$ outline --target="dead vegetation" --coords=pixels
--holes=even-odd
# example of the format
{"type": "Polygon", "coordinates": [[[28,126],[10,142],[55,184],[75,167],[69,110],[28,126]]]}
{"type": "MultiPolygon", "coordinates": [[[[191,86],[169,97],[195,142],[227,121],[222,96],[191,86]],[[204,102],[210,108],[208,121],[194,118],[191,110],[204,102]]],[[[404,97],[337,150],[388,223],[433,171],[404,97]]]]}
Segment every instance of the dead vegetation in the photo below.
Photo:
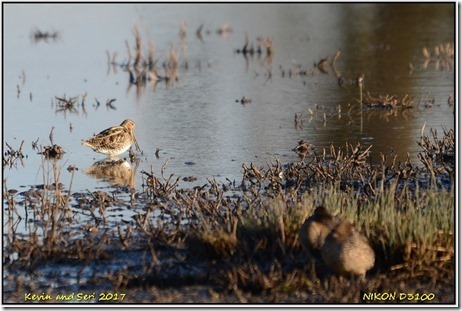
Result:
{"type": "Polygon", "coordinates": [[[34,28],[31,32],[31,38],[34,43],[37,43],[42,41],[46,42],[53,41],[57,41],[60,37],[60,36],[59,32],[54,30],[52,31],[43,31],[37,28],[34,28]]]}
{"type": "Polygon", "coordinates": [[[51,159],[53,158],[57,159],[61,159],[64,153],[65,153],[62,147],[55,144],[51,146],[46,146],[44,147],[42,152],[40,153],[43,154],[47,159],[51,159]]]}
{"type": "MultiPolygon", "coordinates": [[[[442,139],[431,130],[433,140],[423,135],[420,144],[423,148],[422,157],[430,164],[420,167],[407,161],[403,163],[389,162],[384,155],[382,165],[372,166],[367,159],[372,146],[351,145],[306,155],[302,161],[284,165],[277,159],[263,167],[243,164],[243,178],[240,184],[209,181],[204,186],[187,189],[178,189],[179,176],[164,176],[165,163],[160,173],[142,172],[145,178],[142,191],[116,192],[98,191],[72,194],[72,177],[68,190],[60,181],[61,170],[56,161],[43,160],[43,184],[20,193],[4,186],[6,229],[4,255],[5,268],[10,279],[9,284],[16,284],[16,289],[6,294],[8,302],[32,285],[21,283],[20,276],[13,273],[19,269],[32,270],[44,263],[55,263],[57,268],[63,261],[81,267],[81,271],[97,262],[111,263],[125,252],[135,254],[128,268],[100,269],[93,272],[92,282],[110,284],[113,290],[133,293],[150,291],[175,290],[205,286],[214,290],[197,296],[195,301],[241,302],[283,302],[316,303],[364,302],[362,293],[401,290],[411,290],[416,284],[426,291],[440,293],[435,302],[453,302],[454,287],[448,291],[454,280],[454,170],[434,170],[435,163],[444,163],[453,150],[454,133],[446,130],[442,139]],[[376,264],[363,281],[338,278],[324,267],[314,264],[298,243],[298,230],[317,204],[324,204],[331,213],[353,222],[370,240],[377,255],[376,264]],[[111,215],[118,206],[135,208],[136,214],[130,223],[115,223],[111,215]],[[17,234],[18,225],[25,220],[36,224],[28,234],[17,234]],[[82,229],[79,219],[86,219],[87,225],[82,229]]],[[[155,302],[165,301],[151,291],[148,297],[157,297],[155,302]]]]}
{"type": "Polygon", "coordinates": [[[2,166],[5,167],[5,166],[10,168],[16,165],[18,160],[20,161],[23,166],[23,158],[25,158],[25,156],[22,151],[24,140],[23,140],[20,145],[18,149],[16,150],[12,147],[6,142],[5,143],[8,148],[8,150],[3,154],[2,159],[2,166]]]}
{"type": "Polygon", "coordinates": [[[454,179],[455,171],[455,138],[454,130],[444,130],[444,135],[442,139],[439,139],[436,129],[430,129],[430,135],[424,135],[425,124],[421,131],[421,139],[417,143],[423,149],[418,155],[420,160],[424,165],[433,178],[444,176],[448,176],[452,179],[454,179]]]}
{"type": "Polygon", "coordinates": [[[422,66],[424,70],[433,62],[435,69],[440,70],[446,71],[450,71],[454,66],[454,43],[441,43],[436,45],[432,48],[422,47],[422,53],[424,57],[424,62],[422,66]]]}
{"type": "Polygon", "coordinates": [[[415,103],[414,99],[406,94],[401,98],[396,95],[379,95],[376,97],[371,96],[368,91],[364,99],[364,104],[367,108],[374,109],[385,109],[383,110],[401,109],[399,110],[411,109],[415,103]]]}
{"type": "Polygon", "coordinates": [[[250,42],[249,38],[248,33],[245,33],[245,42],[242,49],[236,49],[235,52],[241,54],[245,57],[253,57],[254,55],[261,56],[262,54],[266,54],[266,58],[269,59],[271,58],[274,52],[273,43],[272,39],[268,37],[267,38],[257,37],[255,41],[256,48],[254,46],[254,42],[250,42]]]}
{"type": "Polygon", "coordinates": [[[127,39],[125,43],[128,59],[122,62],[117,62],[117,53],[110,54],[107,50],[108,68],[113,68],[115,72],[118,66],[128,73],[129,77],[129,88],[134,85],[138,92],[142,91],[147,85],[151,85],[154,89],[158,82],[164,81],[167,86],[171,87],[179,80],[180,74],[180,66],[182,61],[182,68],[187,70],[189,66],[189,61],[185,55],[186,37],[186,24],[180,24],[180,41],[177,47],[173,44],[167,49],[164,57],[157,57],[157,45],[153,39],[149,39],[147,51],[145,48],[145,43],[142,38],[139,26],[135,26],[133,32],[135,41],[133,48],[127,39]]]}
{"type": "Polygon", "coordinates": [[[65,94],[61,97],[55,96],[55,98],[51,100],[51,106],[55,108],[55,114],[62,113],[65,118],[68,113],[78,115],[80,112],[80,110],[85,117],[87,113],[85,105],[86,101],[87,93],[67,98],[65,94]]]}

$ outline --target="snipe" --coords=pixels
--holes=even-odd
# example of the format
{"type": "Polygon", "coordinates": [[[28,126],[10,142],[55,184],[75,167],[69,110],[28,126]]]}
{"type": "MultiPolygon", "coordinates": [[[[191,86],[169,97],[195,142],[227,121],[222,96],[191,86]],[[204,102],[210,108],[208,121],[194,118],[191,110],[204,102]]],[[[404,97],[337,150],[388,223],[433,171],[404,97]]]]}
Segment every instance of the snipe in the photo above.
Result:
{"type": "Polygon", "coordinates": [[[82,143],[82,144],[91,148],[96,152],[104,154],[111,156],[119,155],[128,150],[133,143],[135,143],[136,149],[140,153],[140,149],[135,136],[134,132],[135,124],[131,119],[126,119],[118,126],[114,126],[109,128],[90,138],[82,143]]]}

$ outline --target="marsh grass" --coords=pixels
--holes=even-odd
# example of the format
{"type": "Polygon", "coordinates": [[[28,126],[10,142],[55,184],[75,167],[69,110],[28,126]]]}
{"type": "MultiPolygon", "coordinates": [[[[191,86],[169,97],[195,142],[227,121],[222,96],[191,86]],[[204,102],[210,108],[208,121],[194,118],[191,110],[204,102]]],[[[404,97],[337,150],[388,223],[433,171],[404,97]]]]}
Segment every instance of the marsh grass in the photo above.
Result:
{"type": "MultiPolygon", "coordinates": [[[[248,302],[246,295],[269,295],[277,301],[296,292],[306,291],[321,301],[340,302],[359,302],[360,291],[369,291],[385,287],[392,288],[391,284],[382,283],[371,286],[382,275],[393,275],[398,280],[414,279],[421,277],[431,278],[433,286],[438,282],[443,282],[446,286],[451,285],[450,277],[454,267],[454,199],[453,192],[444,192],[429,190],[418,196],[403,196],[400,201],[396,200],[396,186],[391,186],[385,190],[382,196],[375,201],[363,202],[354,196],[348,196],[334,187],[330,187],[321,192],[303,195],[297,203],[285,198],[275,198],[257,206],[252,206],[240,215],[236,233],[226,232],[222,230],[207,230],[205,234],[198,232],[195,236],[204,238],[208,243],[207,248],[213,248],[213,254],[221,254],[221,260],[227,264],[221,274],[219,283],[227,291],[234,293],[240,302],[248,302]],[[315,202],[325,202],[331,212],[342,218],[352,220],[370,240],[377,257],[376,265],[369,275],[369,284],[350,284],[345,280],[325,279],[322,272],[316,271],[311,265],[309,256],[303,252],[298,243],[298,231],[306,216],[311,214],[315,207],[315,202]],[[232,244],[223,245],[222,241],[232,240],[232,244]],[[449,278],[440,281],[442,275],[449,278]],[[214,236],[213,242],[208,238],[214,236]]],[[[191,251],[204,246],[200,243],[190,245],[191,251]]],[[[210,258],[205,255],[203,259],[210,258]]]]}
{"type": "MultiPolygon", "coordinates": [[[[221,184],[212,179],[205,185],[188,189],[178,189],[178,177],[164,175],[164,165],[159,176],[151,172],[141,172],[144,178],[143,189],[130,195],[137,203],[125,202],[139,212],[130,225],[110,223],[106,213],[122,200],[114,193],[99,191],[71,195],[72,174],[68,191],[60,181],[62,169],[56,160],[42,158],[43,185],[20,194],[7,188],[4,181],[4,199],[7,210],[4,226],[8,231],[5,238],[4,257],[5,267],[17,288],[9,298],[33,287],[33,278],[26,285],[13,269],[30,269],[44,263],[70,262],[81,267],[77,280],[86,267],[99,262],[108,263],[125,253],[138,258],[134,267],[121,267],[101,274],[94,272],[91,278],[95,284],[108,283],[116,290],[142,291],[168,288],[178,290],[200,286],[213,287],[213,301],[258,302],[362,302],[361,292],[411,290],[417,285],[426,290],[442,293],[438,301],[453,301],[453,292],[455,243],[454,232],[454,189],[452,178],[445,178],[451,183],[437,182],[444,171],[428,172],[429,166],[422,168],[407,161],[403,163],[389,162],[384,156],[380,165],[372,167],[368,158],[370,147],[347,145],[343,148],[332,148],[304,158],[299,162],[282,165],[278,159],[262,167],[243,165],[242,184],[221,184]],[[376,254],[376,263],[364,282],[337,277],[315,262],[301,247],[298,241],[298,230],[318,205],[324,205],[332,215],[351,221],[369,239],[376,254]],[[25,209],[25,216],[35,224],[27,234],[18,235],[16,231],[24,213],[19,209],[25,209]],[[79,219],[84,214],[88,222],[84,227],[79,219]]],[[[435,150],[432,144],[441,145],[441,139],[428,140],[425,150],[435,150]]],[[[434,166],[444,157],[428,156],[434,166]]],[[[445,132],[447,144],[453,139],[450,132],[445,132]]]]}
{"type": "MultiPolygon", "coordinates": [[[[70,196],[73,181],[74,171],[70,172],[71,176],[68,190],[64,190],[64,186],[60,181],[62,169],[56,159],[46,159],[42,152],[42,170],[43,184],[33,188],[23,194],[24,200],[18,206],[10,203],[10,211],[20,208],[25,210],[20,213],[36,225],[26,233],[22,233],[20,237],[14,230],[14,226],[9,225],[7,252],[8,256],[15,257],[24,267],[31,266],[40,261],[45,260],[56,261],[70,259],[76,259],[87,261],[100,257],[102,250],[102,246],[107,238],[103,237],[87,239],[70,239],[72,232],[71,227],[75,221],[76,211],[70,208],[70,196]]],[[[14,217],[10,213],[7,224],[15,223],[14,217]]]]}
{"type": "MultiPolygon", "coordinates": [[[[296,170],[298,177],[284,183],[275,181],[270,177],[279,176],[280,165],[269,163],[269,169],[244,166],[244,199],[232,209],[238,220],[232,217],[213,219],[220,225],[200,228],[193,234],[195,238],[189,247],[195,250],[203,248],[205,241],[209,252],[198,252],[202,254],[211,254],[209,249],[229,266],[223,273],[227,286],[241,301],[246,301],[243,292],[261,293],[269,290],[276,295],[285,289],[310,284],[320,290],[317,286],[323,282],[321,277],[306,268],[310,261],[309,257],[302,251],[298,242],[298,229],[318,204],[324,204],[333,215],[351,221],[369,238],[378,258],[370,277],[388,274],[402,273],[400,279],[423,277],[430,277],[434,286],[441,275],[453,276],[454,260],[454,190],[449,186],[442,187],[434,183],[422,183],[429,185],[423,189],[419,186],[423,171],[409,162],[387,165],[383,162],[381,167],[373,167],[367,164],[367,150],[358,146],[348,146],[343,150],[331,149],[331,153],[316,157],[307,164],[302,163],[286,168],[296,170]],[[307,188],[314,179],[317,186],[307,188]]],[[[361,286],[357,286],[353,292],[359,296],[361,286]]],[[[340,293],[342,285],[335,292],[340,293]]],[[[450,283],[450,278],[443,281],[450,283]]]]}

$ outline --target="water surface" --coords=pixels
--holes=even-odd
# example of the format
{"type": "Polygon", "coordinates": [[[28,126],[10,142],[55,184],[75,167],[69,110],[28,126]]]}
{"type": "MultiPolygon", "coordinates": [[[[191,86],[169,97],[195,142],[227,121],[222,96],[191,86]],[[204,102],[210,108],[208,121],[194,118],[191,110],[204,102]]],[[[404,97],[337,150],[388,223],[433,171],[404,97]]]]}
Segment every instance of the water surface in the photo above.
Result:
{"type": "Polygon", "coordinates": [[[80,169],[74,174],[73,189],[79,191],[112,185],[107,179],[88,175],[83,172],[105,157],[80,144],[82,140],[127,118],[137,123],[136,134],[143,153],[135,175],[135,188],[142,184],[142,170],[158,173],[166,162],[165,173],[181,177],[194,176],[199,179],[193,184],[204,184],[207,178],[241,180],[242,163],[262,165],[279,157],[284,164],[299,159],[292,150],[302,138],[314,144],[318,152],[332,143],[342,147],[346,143],[372,145],[372,160],[378,162],[380,153],[393,155],[393,151],[403,159],[408,155],[416,162],[421,127],[454,129],[453,108],[447,104],[449,96],[454,93],[454,70],[441,68],[435,61],[425,66],[422,48],[454,42],[454,4],[448,4],[185,4],[116,4],[106,5],[66,4],[32,5],[9,4],[4,6],[4,100],[3,139],[15,149],[24,141],[23,153],[27,156],[20,165],[2,170],[8,187],[15,188],[44,182],[41,157],[31,148],[34,141],[43,146],[50,145],[49,134],[54,126],[53,142],[63,147],[66,153],[58,163],[62,169],[61,182],[69,186],[71,174],[64,169],[73,164],[80,169]],[[116,62],[121,63],[129,60],[125,43],[129,43],[134,54],[134,26],[139,27],[143,43],[143,53],[147,54],[150,42],[155,42],[157,62],[163,63],[171,46],[179,53],[179,80],[169,85],[162,82],[141,88],[129,84],[129,75],[117,66],[109,66],[106,53],[117,54],[116,62]],[[314,65],[324,57],[331,61],[338,49],[342,52],[336,62],[337,70],[350,80],[365,74],[365,90],[376,96],[389,94],[401,97],[407,94],[415,98],[415,108],[405,112],[388,113],[358,110],[359,88],[354,84],[340,87],[331,68],[324,75],[314,65]],[[257,37],[272,39],[274,51],[271,59],[265,59],[266,54],[245,57],[234,50],[243,48],[246,32],[250,42],[256,44],[257,37]],[[87,93],[85,111],[79,106],[73,113],[56,111],[55,97],[83,95],[87,93]],[[36,30],[59,33],[56,39],[33,41],[32,34],[36,30]],[[232,27],[232,33],[220,36],[216,31],[226,23],[232,27]],[[116,98],[115,110],[105,107],[106,100],[116,98]],[[181,22],[185,23],[186,36],[181,39],[179,34],[181,22]],[[302,126],[294,125],[294,115],[301,114],[302,126]],[[243,105],[237,101],[244,96],[251,99],[251,103],[243,105]],[[305,69],[306,75],[295,74],[296,69],[305,69]],[[202,39],[195,33],[202,24],[202,39]],[[96,108],[96,99],[103,104],[96,108]],[[159,149],[159,159],[154,154],[159,149]]]}

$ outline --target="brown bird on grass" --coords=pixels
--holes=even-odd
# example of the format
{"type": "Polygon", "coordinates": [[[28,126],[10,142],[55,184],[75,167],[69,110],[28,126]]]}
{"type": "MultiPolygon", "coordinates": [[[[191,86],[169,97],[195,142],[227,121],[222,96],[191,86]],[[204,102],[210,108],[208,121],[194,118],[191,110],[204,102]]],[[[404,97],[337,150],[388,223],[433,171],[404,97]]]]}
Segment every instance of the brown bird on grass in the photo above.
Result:
{"type": "Polygon", "coordinates": [[[299,239],[300,243],[304,249],[308,251],[312,257],[317,258],[321,258],[321,250],[326,238],[334,227],[341,221],[330,214],[324,206],[318,206],[315,210],[312,216],[306,219],[299,231],[299,239]]]}
{"type": "Polygon", "coordinates": [[[367,271],[373,267],[375,262],[375,254],[369,243],[368,239],[356,230],[354,226],[348,221],[342,221],[336,226],[326,238],[321,251],[322,257],[327,266],[334,272],[343,275],[357,275],[364,279],[367,271]]]}

